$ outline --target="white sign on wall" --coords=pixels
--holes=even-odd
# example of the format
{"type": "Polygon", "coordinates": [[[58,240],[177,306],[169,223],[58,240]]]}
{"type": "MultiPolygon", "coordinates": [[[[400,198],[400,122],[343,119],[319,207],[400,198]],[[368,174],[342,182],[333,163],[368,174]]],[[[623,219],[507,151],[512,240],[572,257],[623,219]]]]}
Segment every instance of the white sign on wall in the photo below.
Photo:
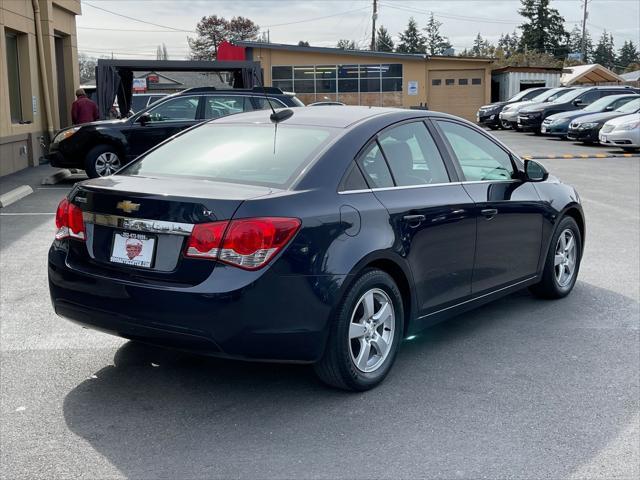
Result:
{"type": "Polygon", "coordinates": [[[411,96],[417,96],[418,94],[418,81],[408,81],[408,83],[407,94],[411,96]]]}
{"type": "Polygon", "coordinates": [[[133,91],[136,92],[142,92],[146,91],[147,87],[147,83],[146,78],[134,78],[133,81],[133,91]]]}

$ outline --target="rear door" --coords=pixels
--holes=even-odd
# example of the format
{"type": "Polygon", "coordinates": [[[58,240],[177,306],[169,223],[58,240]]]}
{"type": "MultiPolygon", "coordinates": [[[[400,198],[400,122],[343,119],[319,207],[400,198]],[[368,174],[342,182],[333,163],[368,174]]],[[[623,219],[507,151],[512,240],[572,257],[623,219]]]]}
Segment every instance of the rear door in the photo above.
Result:
{"type": "Polygon", "coordinates": [[[475,243],[476,222],[473,211],[473,202],[462,186],[458,183],[455,171],[447,165],[426,125],[421,121],[413,121],[383,130],[365,150],[358,162],[375,194],[388,211],[396,236],[396,251],[406,259],[411,268],[416,288],[420,314],[426,314],[448,304],[456,303],[470,295],[475,243]]]}
{"type": "Polygon", "coordinates": [[[458,165],[464,188],[475,202],[475,213],[477,217],[477,240],[472,289],[474,295],[499,288],[534,276],[537,272],[542,243],[543,211],[541,201],[532,183],[520,181],[516,166],[510,154],[487,135],[462,123],[451,120],[440,119],[435,121],[447,143],[458,165]]]}
{"type": "Polygon", "coordinates": [[[135,120],[130,127],[123,132],[128,141],[129,149],[128,156],[133,159],[171,136],[201,121],[200,106],[201,96],[190,96],[186,95],[170,99],[152,108],[146,112],[149,116],[149,121],[144,124],[140,122],[140,116],[135,120]]]}

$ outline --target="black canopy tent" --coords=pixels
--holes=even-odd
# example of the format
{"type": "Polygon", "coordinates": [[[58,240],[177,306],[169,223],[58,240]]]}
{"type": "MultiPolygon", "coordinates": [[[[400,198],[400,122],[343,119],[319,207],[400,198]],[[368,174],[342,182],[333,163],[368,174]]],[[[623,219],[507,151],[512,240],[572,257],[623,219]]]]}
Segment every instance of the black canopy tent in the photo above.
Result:
{"type": "Polygon", "coordinates": [[[257,75],[261,83],[263,81],[260,62],[248,61],[191,61],[169,60],[121,60],[99,59],[96,69],[96,77],[97,101],[101,118],[107,118],[116,96],[120,112],[126,112],[130,111],[134,71],[169,71],[192,72],[207,72],[226,71],[233,72],[234,80],[233,88],[252,88],[258,84],[255,79],[257,75]]]}

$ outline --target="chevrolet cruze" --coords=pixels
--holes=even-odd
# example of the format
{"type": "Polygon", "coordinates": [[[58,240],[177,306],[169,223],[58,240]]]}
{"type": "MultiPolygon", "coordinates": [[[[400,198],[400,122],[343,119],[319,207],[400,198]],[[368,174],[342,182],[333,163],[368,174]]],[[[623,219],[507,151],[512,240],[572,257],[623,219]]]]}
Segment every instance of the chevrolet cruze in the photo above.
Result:
{"type": "Polygon", "coordinates": [[[324,382],[343,389],[364,391],[380,383],[390,371],[402,340],[436,322],[525,287],[543,298],[562,298],[571,292],[577,279],[585,237],[585,221],[578,193],[533,161],[522,161],[491,135],[464,120],[436,112],[347,106],[342,108],[320,107],[273,113],[259,111],[226,117],[197,126],[154,148],[113,175],[78,183],[57,208],[55,237],[49,253],[48,269],[51,298],[56,313],[80,324],[134,340],[230,358],[311,363],[324,382]]]}

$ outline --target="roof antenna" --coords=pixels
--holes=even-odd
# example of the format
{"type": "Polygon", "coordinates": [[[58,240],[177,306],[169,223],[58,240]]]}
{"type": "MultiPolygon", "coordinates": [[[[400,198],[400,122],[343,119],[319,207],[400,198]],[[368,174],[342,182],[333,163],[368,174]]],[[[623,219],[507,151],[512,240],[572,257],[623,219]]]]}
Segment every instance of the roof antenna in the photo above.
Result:
{"type": "Polygon", "coordinates": [[[253,70],[253,74],[257,82],[261,89],[264,96],[272,111],[270,118],[271,121],[276,124],[289,118],[295,113],[289,109],[284,109],[277,112],[274,108],[267,94],[264,86],[258,76],[255,69],[253,70]]]}

